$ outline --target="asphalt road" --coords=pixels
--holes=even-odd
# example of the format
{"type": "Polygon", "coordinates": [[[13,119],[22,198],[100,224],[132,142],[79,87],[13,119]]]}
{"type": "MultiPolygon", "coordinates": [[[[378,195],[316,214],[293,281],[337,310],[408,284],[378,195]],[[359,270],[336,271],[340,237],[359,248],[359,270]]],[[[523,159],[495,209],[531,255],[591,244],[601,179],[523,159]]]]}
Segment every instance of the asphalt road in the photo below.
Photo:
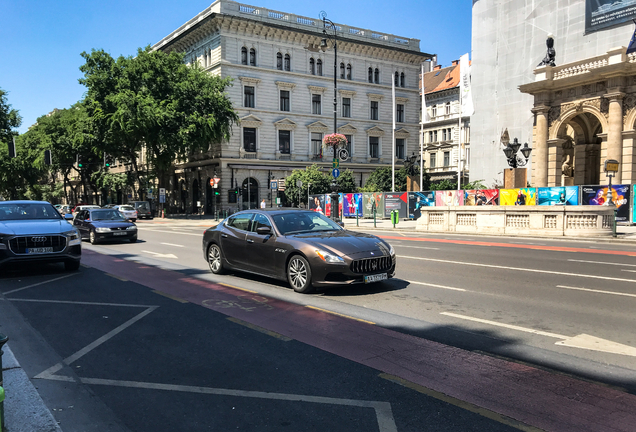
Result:
{"type": "Polygon", "coordinates": [[[374,285],[332,289],[309,295],[295,294],[285,283],[243,274],[210,275],[200,247],[205,222],[141,222],[138,244],[85,245],[85,266],[72,276],[53,267],[36,272],[21,268],[0,278],[2,329],[11,335],[11,347],[65,431],[259,430],[410,431],[435,430],[631,430],[612,423],[629,417],[614,414],[634,411],[636,396],[632,305],[636,298],[636,247],[576,242],[377,232],[393,244],[399,256],[397,278],[374,285]]]}

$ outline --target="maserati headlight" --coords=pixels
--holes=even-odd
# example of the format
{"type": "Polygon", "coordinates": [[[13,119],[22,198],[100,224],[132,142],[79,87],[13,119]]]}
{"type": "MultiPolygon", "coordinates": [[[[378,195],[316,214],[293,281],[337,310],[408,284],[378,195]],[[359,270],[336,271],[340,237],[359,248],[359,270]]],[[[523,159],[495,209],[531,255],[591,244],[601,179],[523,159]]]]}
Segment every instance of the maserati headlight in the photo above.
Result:
{"type": "Polygon", "coordinates": [[[316,249],[315,251],[318,256],[324,261],[327,263],[334,264],[345,264],[345,262],[343,258],[325,251],[316,249]]]}
{"type": "Polygon", "coordinates": [[[395,252],[393,246],[391,244],[387,244],[389,245],[389,255],[391,256],[395,255],[395,252]]]}
{"type": "Polygon", "coordinates": [[[130,226],[125,229],[129,230],[137,230],[137,227],[133,225],[134,226],[130,226]]]}
{"type": "Polygon", "coordinates": [[[96,230],[95,231],[99,233],[104,233],[111,232],[111,229],[109,228],[102,227],[98,227],[94,229],[96,230]]]}
{"type": "Polygon", "coordinates": [[[68,246],[74,246],[80,244],[81,244],[81,239],[79,233],[77,229],[73,229],[73,230],[62,233],[62,235],[66,236],[68,246]]]}

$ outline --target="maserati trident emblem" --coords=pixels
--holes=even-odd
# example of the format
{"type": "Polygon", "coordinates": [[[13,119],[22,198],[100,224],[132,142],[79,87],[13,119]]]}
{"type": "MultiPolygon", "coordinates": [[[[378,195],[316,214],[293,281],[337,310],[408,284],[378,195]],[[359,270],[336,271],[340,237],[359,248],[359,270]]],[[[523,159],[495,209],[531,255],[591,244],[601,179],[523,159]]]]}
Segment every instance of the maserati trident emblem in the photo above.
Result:
{"type": "Polygon", "coordinates": [[[377,264],[378,266],[377,260],[376,262],[375,260],[371,262],[371,270],[373,271],[377,270],[377,264]]]}
{"type": "Polygon", "coordinates": [[[31,240],[32,242],[37,243],[45,242],[46,241],[46,237],[42,236],[38,237],[32,237],[31,240]]]}

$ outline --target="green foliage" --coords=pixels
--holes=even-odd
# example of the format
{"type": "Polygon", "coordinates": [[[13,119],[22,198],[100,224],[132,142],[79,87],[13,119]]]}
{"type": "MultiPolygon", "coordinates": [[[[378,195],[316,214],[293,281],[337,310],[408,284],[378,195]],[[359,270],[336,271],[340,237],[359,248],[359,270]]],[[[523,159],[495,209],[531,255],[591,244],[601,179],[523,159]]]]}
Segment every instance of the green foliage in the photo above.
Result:
{"type": "MultiPolygon", "coordinates": [[[[392,167],[383,167],[377,169],[371,173],[364,186],[360,191],[365,192],[391,192],[392,188],[392,167]]],[[[395,173],[395,191],[399,192],[407,190],[407,172],[405,167],[400,167],[395,173]]],[[[423,185],[422,190],[429,190],[430,184],[430,178],[427,172],[424,170],[423,177],[423,185]]],[[[419,183],[419,167],[416,166],[415,176],[419,183]]]]}
{"type": "Polygon", "coordinates": [[[432,182],[430,186],[430,190],[456,190],[457,188],[457,182],[453,180],[447,179],[445,179],[440,181],[434,182],[432,182]]]}
{"type": "Polygon", "coordinates": [[[471,190],[488,189],[488,187],[482,182],[485,180],[481,179],[483,180],[476,180],[468,183],[463,186],[464,191],[465,190],[471,190]]]}
{"type": "Polygon", "coordinates": [[[60,198],[64,196],[64,192],[63,183],[58,182],[51,184],[38,184],[32,185],[29,189],[25,194],[27,199],[54,202],[58,202],[60,198]]]}
{"type": "Polygon", "coordinates": [[[113,173],[109,171],[105,170],[101,170],[92,174],[92,180],[99,189],[110,190],[124,190],[128,186],[132,186],[132,182],[130,181],[129,176],[125,173],[113,173]]]}
{"type": "Polygon", "coordinates": [[[136,56],[113,58],[103,50],[81,53],[86,63],[79,68],[85,76],[79,81],[87,87],[85,105],[104,151],[114,157],[131,163],[136,166],[136,154],[146,147],[153,164],[160,173],[166,172],[176,158],[182,159],[199,150],[207,150],[210,144],[229,139],[232,125],[238,121],[238,117],[224,91],[231,81],[207,73],[196,63],[192,66],[184,65],[184,53],[153,51],[149,46],[144,49],[139,48],[136,56]]]}
{"type": "MultiPolygon", "coordinates": [[[[358,189],[356,185],[356,181],[352,171],[348,169],[343,170],[345,171],[341,171],[340,176],[335,180],[338,185],[338,193],[355,193],[358,189]]],[[[327,176],[331,184],[331,173],[326,173],[327,176]]]]}
{"type": "Polygon", "coordinates": [[[0,88],[0,143],[7,145],[12,139],[12,137],[19,134],[12,129],[19,127],[22,123],[22,119],[17,110],[11,108],[11,106],[8,102],[7,97],[7,92],[6,92],[0,88]]]}
{"type": "Polygon", "coordinates": [[[315,164],[302,170],[294,170],[291,175],[286,178],[286,185],[285,194],[288,201],[293,206],[298,206],[300,201],[306,204],[307,197],[309,189],[309,194],[322,194],[331,192],[330,186],[332,178],[322,171],[320,167],[315,164]],[[302,180],[302,186],[299,188],[296,184],[298,180],[302,180]]]}

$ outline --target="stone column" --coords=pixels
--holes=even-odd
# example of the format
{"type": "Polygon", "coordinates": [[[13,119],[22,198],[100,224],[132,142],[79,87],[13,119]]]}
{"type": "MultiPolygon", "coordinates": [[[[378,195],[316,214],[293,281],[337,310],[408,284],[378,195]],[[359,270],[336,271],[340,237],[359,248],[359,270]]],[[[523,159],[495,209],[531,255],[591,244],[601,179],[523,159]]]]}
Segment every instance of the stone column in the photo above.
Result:
{"type": "MultiPolygon", "coordinates": [[[[622,142],[623,116],[622,102],[624,93],[618,91],[606,94],[605,96],[609,101],[609,119],[607,151],[607,159],[613,159],[619,162],[619,169],[612,181],[613,184],[621,184],[622,178],[621,174],[622,168],[622,150],[623,144],[622,142]]],[[[603,176],[603,172],[601,169],[601,179],[603,176]]],[[[601,164],[604,165],[604,160],[601,160],[601,164]]]]}
{"type": "Polygon", "coordinates": [[[548,150],[547,154],[548,158],[547,179],[547,186],[549,187],[562,186],[562,164],[563,144],[565,140],[557,138],[547,142],[548,150]]]}
{"type": "Polygon", "coordinates": [[[548,184],[548,147],[547,143],[548,139],[548,118],[549,106],[541,105],[543,106],[537,106],[531,110],[536,116],[536,140],[534,145],[532,158],[533,158],[535,164],[532,182],[532,187],[546,187],[548,184]]]}

